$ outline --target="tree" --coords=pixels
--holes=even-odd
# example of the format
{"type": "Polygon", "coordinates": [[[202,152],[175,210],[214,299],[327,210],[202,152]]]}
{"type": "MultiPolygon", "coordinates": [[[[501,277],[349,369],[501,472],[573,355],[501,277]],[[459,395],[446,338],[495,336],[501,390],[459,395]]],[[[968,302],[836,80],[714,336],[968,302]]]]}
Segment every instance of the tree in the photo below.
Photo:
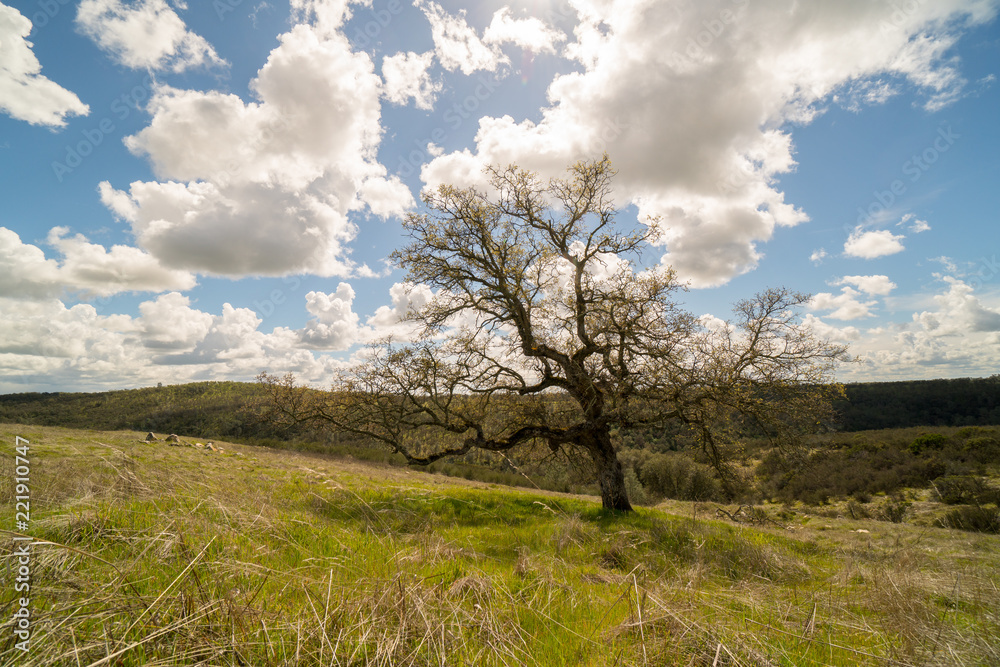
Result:
{"type": "Polygon", "coordinates": [[[392,256],[411,282],[437,289],[432,301],[407,315],[421,329],[414,342],[402,345],[386,339],[373,346],[365,363],[336,377],[330,392],[319,393],[295,386],[294,377],[259,376],[270,397],[270,418],[292,421],[324,421],[349,432],[367,434],[419,465],[478,449],[502,452],[529,443],[543,441],[554,452],[591,461],[605,509],[632,510],[611,432],[677,421],[689,427],[726,484],[733,479],[729,461],[735,428],[750,426],[782,443],[796,421],[813,423],[829,404],[827,382],[834,364],[845,357],[845,348],[816,338],[795,313],[808,297],[785,289],[772,289],[736,305],[736,320],[709,326],[680,308],[674,296],[685,288],[667,265],[638,271],[640,252],[656,240],[656,224],[627,229],[620,225],[612,198],[613,170],[607,157],[571,166],[567,178],[545,181],[515,166],[488,168],[489,190],[443,186],[423,197],[429,213],[408,215],[404,224],[410,242],[392,256]]]}

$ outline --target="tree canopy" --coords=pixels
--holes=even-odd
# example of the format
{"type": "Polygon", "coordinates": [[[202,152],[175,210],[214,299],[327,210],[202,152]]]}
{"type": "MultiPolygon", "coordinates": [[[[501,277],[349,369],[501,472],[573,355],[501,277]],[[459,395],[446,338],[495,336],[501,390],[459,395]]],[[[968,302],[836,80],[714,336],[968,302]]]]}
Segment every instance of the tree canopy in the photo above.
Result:
{"type": "Polygon", "coordinates": [[[729,465],[734,430],[750,428],[781,443],[824,417],[830,402],[832,368],[847,355],[844,347],[820,339],[801,323],[797,311],[809,297],[787,289],[770,289],[736,305],[732,321],[705,321],[682,309],[676,297],[685,288],[669,265],[640,269],[641,252],[657,241],[657,224],[622,225],[612,197],[613,168],[607,157],[570,166],[566,178],[547,180],[516,166],[488,168],[488,188],[440,187],[422,197],[428,212],[409,214],[403,223],[410,242],[392,255],[396,264],[407,271],[409,284],[429,286],[435,293],[430,302],[406,315],[417,331],[408,343],[386,339],[372,346],[364,362],[335,378],[328,393],[307,392],[291,378],[262,374],[259,379],[269,391],[271,418],[290,421],[325,421],[340,429],[372,436],[419,465],[478,449],[500,452],[541,440],[553,451],[591,463],[606,509],[631,510],[611,431],[675,422],[688,426],[726,484],[733,476],[729,465]]]}

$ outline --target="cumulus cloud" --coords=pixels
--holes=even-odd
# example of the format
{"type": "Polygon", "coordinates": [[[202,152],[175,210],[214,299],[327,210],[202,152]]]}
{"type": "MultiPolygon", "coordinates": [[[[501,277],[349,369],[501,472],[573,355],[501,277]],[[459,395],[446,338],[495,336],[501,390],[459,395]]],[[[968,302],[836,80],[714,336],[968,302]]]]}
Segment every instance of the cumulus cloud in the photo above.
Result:
{"type": "Polygon", "coordinates": [[[819,318],[811,314],[806,314],[803,320],[803,325],[811,329],[814,334],[821,339],[842,342],[850,342],[858,340],[862,334],[858,328],[853,326],[837,327],[823,321],[819,318]]]}
{"type": "MultiPolygon", "coordinates": [[[[184,22],[165,0],[139,0],[128,3],[121,0],[82,0],[78,6],[76,22],[80,31],[121,64],[129,68],[158,70],[165,69],[178,72],[195,67],[226,64],[204,38],[188,30],[184,22]]],[[[178,3],[181,9],[186,8],[183,3],[178,3]]]]}
{"type": "Polygon", "coordinates": [[[490,44],[512,43],[526,50],[536,53],[556,53],[556,45],[566,40],[566,35],[560,31],[547,25],[539,19],[534,17],[515,19],[509,7],[505,7],[495,12],[490,25],[484,31],[483,42],[490,44]]]}
{"type": "Polygon", "coordinates": [[[839,285],[851,285],[870,295],[886,296],[898,286],[885,275],[869,275],[867,276],[846,276],[832,284],[839,285]]]}
{"type": "Polygon", "coordinates": [[[58,262],[46,258],[44,252],[36,246],[29,244],[24,244],[16,233],[6,228],[0,227],[0,293],[10,298],[41,298],[53,296],[59,292],[61,280],[58,262]]]}
{"type": "Polygon", "coordinates": [[[974,293],[973,287],[957,278],[946,276],[942,279],[948,286],[948,291],[935,296],[934,300],[938,307],[937,311],[925,311],[913,315],[914,321],[920,323],[925,330],[939,336],[959,335],[965,332],[1000,332],[1000,311],[986,307],[974,293]]]}
{"type": "Polygon", "coordinates": [[[421,9],[430,23],[436,56],[443,67],[449,71],[461,70],[466,76],[480,70],[495,71],[499,65],[510,61],[498,49],[487,46],[465,19],[465,10],[461,10],[458,15],[451,15],[439,4],[430,0],[416,0],[414,4],[421,9]]]}
{"type": "Polygon", "coordinates": [[[849,237],[845,243],[844,252],[847,256],[865,259],[872,259],[902,252],[905,248],[902,243],[904,236],[893,234],[887,230],[863,231],[858,227],[849,237]]]}
{"type": "Polygon", "coordinates": [[[345,350],[358,341],[358,330],[359,316],[351,310],[355,293],[350,284],[341,282],[335,293],[327,293],[312,291],[306,295],[306,309],[313,317],[299,333],[302,343],[310,349],[345,350]]]}
{"type": "MultiPolygon", "coordinates": [[[[0,309],[5,315],[5,326],[0,329],[0,356],[9,355],[48,357],[50,362],[39,367],[44,368],[70,367],[83,370],[113,372],[116,363],[124,359],[123,351],[127,335],[135,329],[131,317],[119,315],[100,316],[92,305],[80,304],[69,308],[56,299],[13,303],[5,297],[0,297],[0,309]]],[[[0,359],[0,370],[6,364],[0,359]]]]}
{"type": "Polygon", "coordinates": [[[17,10],[4,4],[0,4],[0,110],[14,118],[35,125],[65,127],[67,116],[89,114],[89,108],[77,96],[41,74],[41,65],[32,51],[32,43],[26,40],[32,28],[32,22],[17,10]]]}
{"type": "Polygon", "coordinates": [[[20,302],[0,295],[0,312],[4,312],[5,326],[0,328],[0,392],[18,391],[20,386],[77,390],[145,386],[159,382],[186,382],[215,379],[250,380],[264,369],[276,373],[293,372],[304,382],[319,384],[327,382],[332,372],[353,364],[364,351],[352,347],[390,334],[401,340],[414,335],[413,323],[402,322],[410,308],[419,308],[433,298],[429,287],[396,283],[390,290],[390,303],[379,308],[361,324],[362,319],[353,309],[355,294],[351,285],[341,282],[333,293],[312,291],[305,295],[304,305],[311,318],[301,330],[277,327],[265,332],[263,319],[251,310],[225,303],[217,314],[199,310],[186,295],[171,291],[140,303],[138,317],[120,314],[104,315],[88,303],[69,307],[54,297],[20,302]]]}
{"type": "Polygon", "coordinates": [[[813,296],[807,307],[812,310],[830,310],[826,317],[842,320],[852,320],[870,317],[874,315],[871,309],[876,305],[877,301],[863,301],[859,299],[861,293],[849,287],[844,287],[838,296],[831,293],[819,293],[813,296]]]}
{"type": "Polygon", "coordinates": [[[409,340],[416,332],[416,328],[412,322],[405,321],[410,312],[418,311],[430,302],[433,298],[433,293],[428,285],[407,283],[395,283],[389,290],[391,305],[384,305],[377,308],[374,314],[366,320],[366,325],[371,329],[370,338],[376,339],[391,335],[398,339],[409,340]]]}
{"type": "Polygon", "coordinates": [[[139,249],[129,246],[115,245],[109,251],[100,245],[91,243],[81,234],[70,236],[68,228],[56,227],[49,232],[47,243],[62,256],[59,260],[46,258],[43,250],[33,245],[23,243],[18,235],[9,229],[0,227],[0,291],[9,298],[30,299],[45,299],[67,293],[75,293],[87,296],[105,296],[128,291],[141,291],[186,290],[195,286],[196,280],[192,274],[162,266],[155,258],[139,249]]]}
{"type": "Polygon", "coordinates": [[[412,97],[417,108],[428,110],[432,109],[438,93],[443,89],[443,83],[432,81],[429,70],[433,62],[433,52],[418,54],[414,52],[402,52],[382,59],[382,75],[384,83],[384,92],[386,99],[395,104],[404,105],[412,97]]]}
{"type": "Polygon", "coordinates": [[[153,349],[179,351],[189,351],[208,334],[213,322],[213,317],[209,314],[190,307],[190,299],[176,291],[158,296],[155,300],[141,303],[139,307],[140,315],[136,321],[144,346],[153,349]]]}
{"type": "Polygon", "coordinates": [[[944,373],[951,377],[978,376],[994,372],[1000,365],[1000,304],[985,302],[967,282],[951,277],[943,277],[945,289],[933,297],[934,307],[913,314],[909,322],[897,323],[867,331],[862,339],[852,345],[852,349],[863,363],[852,374],[869,378],[921,378],[940,377],[944,373]]]}
{"type": "Polygon", "coordinates": [[[815,264],[820,264],[827,257],[827,253],[824,248],[820,248],[812,253],[809,260],[815,264]]]}
{"type": "MultiPolygon", "coordinates": [[[[445,154],[432,161],[421,174],[428,187],[444,182],[467,185],[486,163],[515,163],[551,177],[576,160],[595,158],[606,150],[620,173],[616,182],[619,202],[637,204],[640,217],[659,216],[668,262],[696,287],[718,285],[755,267],[762,255],[760,244],[770,239],[777,227],[797,225],[809,219],[807,213],[786,200],[776,178],[794,169],[793,123],[809,123],[833,96],[860,82],[904,81],[916,86],[933,108],[960,94],[963,84],[948,50],[964,29],[993,18],[995,3],[969,2],[917,3],[912,11],[898,18],[892,3],[805,3],[787,0],[685,3],[610,1],[600,3],[573,1],[580,21],[563,53],[576,60],[582,70],[557,76],[548,89],[549,104],[538,119],[481,118],[474,151],[445,154]]],[[[881,236],[859,238],[858,252],[881,236]]],[[[882,253],[894,246],[892,238],[884,238],[882,253]]]]}
{"type": "Polygon", "coordinates": [[[131,152],[148,158],[161,182],[133,182],[126,191],[101,184],[102,202],[130,225],[139,245],[169,266],[205,274],[233,276],[303,273],[348,276],[357,268],[348,256],[348,245],[358,232],[347,213],[368,208],[378,216],[400,215],[414,203],[411,193],[376,160],[382,132],[380,109],[381,83],[367,54],[352,52],[348,41],[337,29],[343,16],[330,9],[335,3],[301,2],[297,11],[317,19],[317,24],[299,24],[283,35],[250,86],[257,100],[249,103],[232,94],[157,87],[147,107],[153,119],[146,128],[124,140],[131,152]]]}
{"type": "Polygon", "coordinates": [[[62,283],[69,288],[89,295],[104,296],[127,291],[189,290],[195,286],[196,280],[192,274],[186,271],[165,267],[153,256],[135,247],[116,245],[109,250],[100,245],[91,243],[81,234],[67,236],[69,228],[57,227],[50,231],[47,242],[64,256],[60,269],[62,283]]]}

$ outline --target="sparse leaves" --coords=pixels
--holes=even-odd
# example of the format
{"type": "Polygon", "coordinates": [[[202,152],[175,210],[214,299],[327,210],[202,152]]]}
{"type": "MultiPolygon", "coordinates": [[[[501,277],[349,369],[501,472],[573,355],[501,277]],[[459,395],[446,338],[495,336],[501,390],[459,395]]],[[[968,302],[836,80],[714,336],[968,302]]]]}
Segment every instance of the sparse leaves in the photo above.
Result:
{"type": "Polygon", "coordinates": [[[621,469],[610,434],[612,428],[634,428],[679,421],[690,427],[725,484],[736,427],[747,424],[769,436],[787,442],[802,423],[815,424],[829,404],[828,382],[835,363],[845,358],[845,348],[819,340],[798,321],[797,310],[809,297],[789,290],[773,288],[735,305],[736,319],[710,330],[676,302],[684,287],[669,266],[639,272],[634,261],[655,237],[657,224],[627,228],[620,223],[612,195],[613,168],[606,157],[572,166],[566,178],[543,182],[537,175],[514,166],[490,168],[488,191],[443,186],[423,196],[428,213],[410,214],[403,224],[410,242],[391,256],[412,282],[436,289],[436,297],[409,318],[423,327],[421,339],[403,348],[387,341],[374,346],[368,362],[337,379],[327,394],[305,393],[289,379],[261,377],[276,403],[275,418],[328,421],[345,430],[368,435],[389,445],[413,463],[426,463],[477,448],[500,452],[541,439],[555,452],[563,448],[586,452],[595,468],[606,508],[630,510],[621,469]]]}

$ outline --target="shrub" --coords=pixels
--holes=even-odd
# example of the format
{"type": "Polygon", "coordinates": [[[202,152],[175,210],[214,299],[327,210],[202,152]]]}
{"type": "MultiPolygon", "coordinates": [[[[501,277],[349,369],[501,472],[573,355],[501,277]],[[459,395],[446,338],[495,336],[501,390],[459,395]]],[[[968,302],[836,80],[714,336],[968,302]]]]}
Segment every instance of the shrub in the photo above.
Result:
{"type": "Polygon", "coordinates": [[[973,532],[990,533],[1000,533],[1000,512],[996,509],[977,506],[965,506],[951,511],[936,523],[941,527],[950,528],[973,532]]]}
{"type": "Polygon", "coordinates": [[[933,449],[941,449],[949,440],[943,435],[935,433],[929,433],[918,436],[910,445],[910,451],[917,456],[926,450],[933,449]]]}
{"type": "Polygon", "coordinates": [[[874,518],[882,521],[886,521],[894,523],[902,523],[912,503],[908,501],[902,496],[894,496],[889,498],[877,508],[874,514],[874,518]]]}
{"type": "Polygon", "coordinates": [[[721,485],[710,467],[693,461],[684,455],[674,454],[658,454],[650,457],[641,471],[641,479],[646,488],[654,494],[671,499],[701,501],[721,499],[723,495],[721,485]]]}
{"type": "Polygon", "coordinates": [[[856,500],[853,499],[847,502],[847,512],[851,519],[858,520],[871,518],[871,514],[866,507],[856,500]]]}
{"type": "Polygon", "coordinates": [[[984,479],[978,477],[952,475],[939,478],[933,482],[933,487],[940,501],[946,504],[953,505],[965,504],[976,505],[988,503],[997,501],[998,492],[987,485],[984,479]]]}
{"type": "Polygon", "coordinates": [[[979,463],[988,464],[996,464],[1000,463],[1000,440],[994,437],[987,435],[976,435],[967,439],[963,445],[963,449],[969,456],[973,460],[979,463]]]}

